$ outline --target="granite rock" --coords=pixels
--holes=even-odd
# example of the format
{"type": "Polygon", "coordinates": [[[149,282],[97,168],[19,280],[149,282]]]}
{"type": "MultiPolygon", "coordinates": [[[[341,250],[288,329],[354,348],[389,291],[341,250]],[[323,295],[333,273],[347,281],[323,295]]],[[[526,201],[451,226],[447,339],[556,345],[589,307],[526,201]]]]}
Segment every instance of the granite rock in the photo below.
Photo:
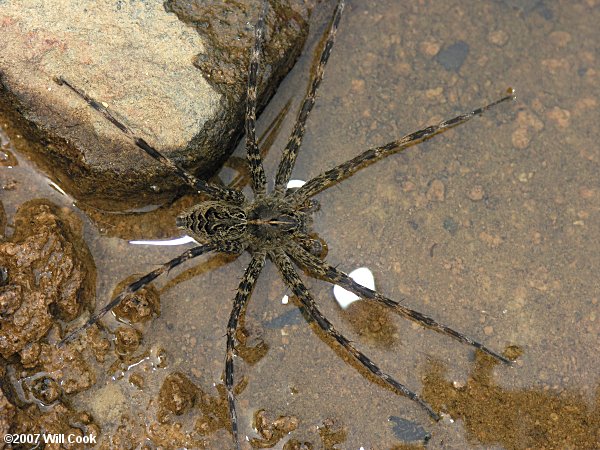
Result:
{"type": "MultiPolygon", "coordinates": [[[[199,176],[206,178],[216,171],[229,155],[243,132],[246,75],[249,51],[261,2],[257,0],[232,3],[212,1],[129,2],[110,0],[83,3],[76,0],[50,0],[43,2],[25,2],[6,0],[0,3],[0,107],[22,118],[23,134],[42,144],[34,149],[36,162],[63,188],[76,198],[107,209],[120,209],[118,204],[126,200],[127,206],[154,203],[167,198],[182,185],[181,181],[139,150],[114,127],[65,87],[56,84],[52,79],[60,75],[109,108],[115,115],[153,146],[199,176]]],[[[269,7],[259,95],[259,105],[264,105],[299,54],[307,33],[308,10],[300,0],[288,0],[269,7]]]]}

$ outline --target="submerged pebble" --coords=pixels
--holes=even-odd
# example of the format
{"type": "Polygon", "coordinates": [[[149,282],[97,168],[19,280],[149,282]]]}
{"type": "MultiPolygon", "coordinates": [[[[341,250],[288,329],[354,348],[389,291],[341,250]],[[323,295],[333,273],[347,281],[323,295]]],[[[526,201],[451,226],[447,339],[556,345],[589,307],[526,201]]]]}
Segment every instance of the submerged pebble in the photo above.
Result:
{"type": "Polygon", "coordinates": [[[420,442],[424,444],[431,438],[431,434],[425,430],[422,426],[415,422],[396,416],[390,416],[388,421],[394,423],[393,430],[395,436],[402,441],[406,443],[413,443],[420,442]]]}

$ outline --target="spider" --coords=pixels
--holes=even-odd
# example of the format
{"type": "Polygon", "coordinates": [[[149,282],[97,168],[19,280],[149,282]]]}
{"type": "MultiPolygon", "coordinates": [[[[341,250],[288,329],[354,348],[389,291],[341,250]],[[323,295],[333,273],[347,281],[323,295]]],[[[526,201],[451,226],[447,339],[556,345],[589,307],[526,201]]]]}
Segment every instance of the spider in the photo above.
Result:
{"type": "Polygon", "coordinates": [[[88,319],[85,324],[66,335],[57,345],[61,346],[98,321],[127,297],[150,283],[160,275],[189,260],[210,252],[221,252],[239,255],[245,251],[253,256],[239,285],[228,321],[226,333],[225,382],[233,438],[236,448],[240,449],[234,393],[234,358],[236,346],[236,332],[240,319],[267,258],[276,265],[284,280],[311,319],[358,362],[385,384],[416,402],[436,421],[441,417],[420,396],[383,371],[347,338],[341,334],[319,310],[311,293],[300,278],[294,264],[311,276],[340,286],[364,299],[374,301],[423,326],[448,335],[483,352],[508,365],[512,361],[469,337],[425,315],[356,282],[346,274],[321,259],[314,250],[320,246],[311,236],[311,219],[316,203],[312,197],[353,174],[363,167],[433,136],[450,128],[464,123],[501,103],[515,98],[514,91],[509,88],[507,95],[485,106],[406,135],[385,145],[368,149],[359,155],[312,178],[296,191],[287,188],[310,113],[330,55],[344,6],[344,0],[339,0],[329,23],[326,40],[297,116],[294,127],[279,164],[273,188],[269,192],[255,133],[258,71],[268,3],[264,1],[255,30],[248,71],[245,123],[245,141],[253,198],[247,198],[241,191],[208,183],[196,177],[159,152],[112,115],[108,109],[62,77],[55,78],[56,83],[67,87],[119,129],[139,148],[174,172],[196,191],[207,195],[210,199],[195,205],[177,217],[176,224],[196,240],[199,244],[128,285],[121,293],[88,319]]]}

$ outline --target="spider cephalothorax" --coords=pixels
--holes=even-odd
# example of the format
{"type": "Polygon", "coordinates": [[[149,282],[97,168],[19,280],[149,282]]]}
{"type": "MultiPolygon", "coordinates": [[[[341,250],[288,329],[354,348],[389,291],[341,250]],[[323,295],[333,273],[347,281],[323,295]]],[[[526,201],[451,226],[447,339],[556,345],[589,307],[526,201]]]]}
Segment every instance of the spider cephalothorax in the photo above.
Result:
{"type": "Polygon", "coordinates": [[[248,227],[249,237],[251,241],[251,246],[257,249],[262,248],[269,250],[279,247],[284,243],[294,238],[307,233],[310,221],[310,216],[303,211],[291,208],[289,203],[285,201],[285,199],[273,196],[266,196],[258,199],[249,206],[247,213],[248,227]]]}
{"type": "Polygon", "coordinates": [[[145,152],[170,169],[196,190],[209,196],[211,200],[196,205],[178,217],[177,224],[197,240],[199,244],[159,267],[128,286],[116,297],[88,319],[84,325],[70,332],[59,345],[66,343],[84,329],[93,324],[130,294],[147,285],[160,275],[188,260],[213,251],[232,253],[249,252],[253,257],[239,285],[227,326],[226,339],[225,380],[232,431],[237,449],[239,448],[238,429],[234,393],[234,359],[237,329],[240,318],[267,258],[276,265],[285,282],[297,298],[307,316],[354,359],[383,383],[418,403],[435,420],[440,416],[417,394],[383,371],[348,339],[335,329],[334,325],[319,311],[313,297],[297,273],[294,263],[311,276],[338,285],[362,298],[378,303],[402,316],[480,350],[505,363],[510,363],[509,359],[467,336],[421,313],[357,283],[345,273],[318,257],[320,244],[309,234],[311,213],[316,206],[313,196],[350,176],[361,168],[464,122],[503,102],[515,98],[511,89],[507,96],[485,106],[406,135],[382,146],[370,148],[357,156],[314,177],[296,191],[289,191],[287,187],[303,137],[306,122],[313,105],[333,44],[345,1],[339,0],[328,29],[327,38],[307,92],[301,105],[293,131],[283,153],[272,192],[267,192],[267,183],[255,135],[256,91],[258,65],[267,7],[266,0],[255,30],[255,40],[249,66],[245,125],[246,133],[246,150],[254,198],[248,201],[241,191],[222,187],[204,182],[164,156],[112,115],[108,109],[62,78],[55,79],[60,84],[65,85],[103,115],[145,152]]]}

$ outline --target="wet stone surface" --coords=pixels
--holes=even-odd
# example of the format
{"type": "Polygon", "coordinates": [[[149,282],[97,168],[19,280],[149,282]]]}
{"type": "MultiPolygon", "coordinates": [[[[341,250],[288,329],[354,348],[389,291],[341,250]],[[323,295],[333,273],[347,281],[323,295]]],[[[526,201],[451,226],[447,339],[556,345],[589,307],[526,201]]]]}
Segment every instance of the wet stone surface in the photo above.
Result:
{"type": "MultiPolygon", "coordinates": [[[[31,149],[40,163],[61,187],[77,198],[107,209],[122,209],[124,201],[145,204],[170,197],[182,185],[179,180],[136,147],[112,125],[66,88],[55,83],[52,79],[60,75],[106,106],[139,136],[199,176],[207,177],[214,173],[231,153],[242,132],[248,57],[260,4],[258,0],[234,3],[210,2],[115,2],[107,0],[86,4],[73,0],[55,0],[34,4],[11,0],[0,3],[0,108],[15,116],[22,116],[28,123],[22,122],[23,134],[43,145],[31,149]]],[[[264,106],[285,74],[291,69],[302,48],[307,32],[308,10],[302,1],[292,0],[275,4],[268,17],[265,50],[265,67],[271,68],[260,76],[259,106],[264,106]]]]}
{"type": "Polygon", "coordinates": [[[188,411],[193,407],[198,391],[195,385],[184,375],[180,373],[174,373],[167,376],[160,390],[159,397],[159,421],[164,422],[168,414],[181,415],[188,411]]]}
{"type": "Polygon", "coordinates": [[[95,383],[97,376],[87,361],[90,356],[70,347],[59,349],[44,340],[56,342],[59,335],[59,322],[75,319],[83,309],[93,303],[95,287],[95,268],[86,246],[81,240],[81,224],[73,214],[45,201],[32,201],[22,204],[14,218],[14,232],[10,238],[0,243],[0,265],[5,269],[6,277],[0,288],[0,374],[2,389],[0,396],[0,433],[38,433],[42,430],[51,433],[99,435],[100,430],[88,413],[76,411],[64,401],[67,396],[84,391],[95,383]]]}
{"type": "MultiPolygon", "coordinates": [[[[133,324],[146,322],[160,315],[160,299],[157,291],[155,287],[150,285],[126,297],[118,306],[113,309],[113,313],[118,320],[133,324]]],[[[129,284],[140,277],[132,276],[120,283],[115,290],[113,294],[113,298],[117,295],[129,284]]]]}
{"type": "Polygon", "coordinates": [[[136,351],[139,347],[141,343],[142,335],[138,330],[132,328],[126,327],[119,327],[115,332],[115,339],[116,337],[115,345],[117,353],[123,355],[130,354],[136,351]]]}
{"type": "Polygon", "coordinates": [[[2,202],[0,200],[0,238],[3,238],[5,234],[6,218],[6,216],[2,202]]]}
{"type": "MultiPolygon", "coordinates": [[[[118,414],[126,405],[125,397],[114,381],[102,388],[106,374],[113,374],[113,380],[127,373],[129,367],[148,360],[155,369],[164,368],[164,350],[143,347],[143,332],[130,326],[118,326],[112,333],[103,327],[93,326],[75,340],[60,348],[55,345],[64,334],[63,323],[70,322],[69,327],[77,326],[79,313],[93,306],[95,283],[95,269],[88,248],[81,239],[82,226],[73,214],[46,201],[30,201],[21,205],[11,222],[12,235],[0,244],[0,266],[6,269],[6,280],[0,288],[0,340],[2,344],[0,364],[1,395],[0,431],[8,433],[61,433],[66,435],[97,436],[100,448],[133,448],[146,436],[166,448],[184,447],[197,448],[205,445],[199,438],[206,432],[227,427],[227,411],[225,398],[213,398],[197,387],[184,375],[177,373],[167,376],[160,390],[155,392],[158,408],[152,411],[152,420],[148,430],[137,425],[128,426],[128,416],[118,414]],[[199,397],[199,421],[204,420],[204,430],[199,423],[193,437],[181,431],[181,424],[171,418],[186,415],[194,405],[199,397]],[[95,418],[99,413],[102,421],[112,414],[121,425],[111,432],[111,439],[107,439],[95,418]],[[82,409],[75,400],[78,394],[88,395],[82,409]],[[216,407],[222,414],[215,414],[216,407]]],[[[135,324],[144,331],[150,319],[159,315],[160,305],[156,289],[149,288],[127,298],[117,319],[135,324]]],[[[148,388],[144,370],[130,373],[130,385],[139,390],[148,388]]],[[[69,448],[85,448],[81,445],[69,448]]]]}
{"type": "Polygon", "coordinates": [[[223,385],[217,386],[218,395],[214,396],[210,395],[202,389],[198,388],[198,393],[196,397],[196,405],[201,413],[200,417],[195,422],[194,430],[203,436],[208,436],[218,430],[225,429],[229,430],[230,424],[228,413],[228,408],[225,389],[223,385]]]}
{"type": "Polygon", "coordinates": [[[297,417],[291,416],[280,416],[275,419],[270,418],[266,411],[260,410],[254,414],[254,427],[262,438],[255,438],[250,441],[251,445],[255,448],[269,448],[275,446],[284,436],[293,431],[298,427],[299,421],[297,417]]]}
{"type": "Polygon", "coordinates": [[[81,311],[83,307],[91,307],[90,302],[94,297],[95,287],[95,267],[85,245],[73,230],[80,227],[75,217],[48,203],[32,201],[21,206],[15,218],[15,232],[9,241],[0,242],[0,267],[4,268],[5,280],[0,289],[0,353],[5,359],[22,350],[29,344],[36,342],[45,336],[56,319],[73,320],[81,311]]]}

